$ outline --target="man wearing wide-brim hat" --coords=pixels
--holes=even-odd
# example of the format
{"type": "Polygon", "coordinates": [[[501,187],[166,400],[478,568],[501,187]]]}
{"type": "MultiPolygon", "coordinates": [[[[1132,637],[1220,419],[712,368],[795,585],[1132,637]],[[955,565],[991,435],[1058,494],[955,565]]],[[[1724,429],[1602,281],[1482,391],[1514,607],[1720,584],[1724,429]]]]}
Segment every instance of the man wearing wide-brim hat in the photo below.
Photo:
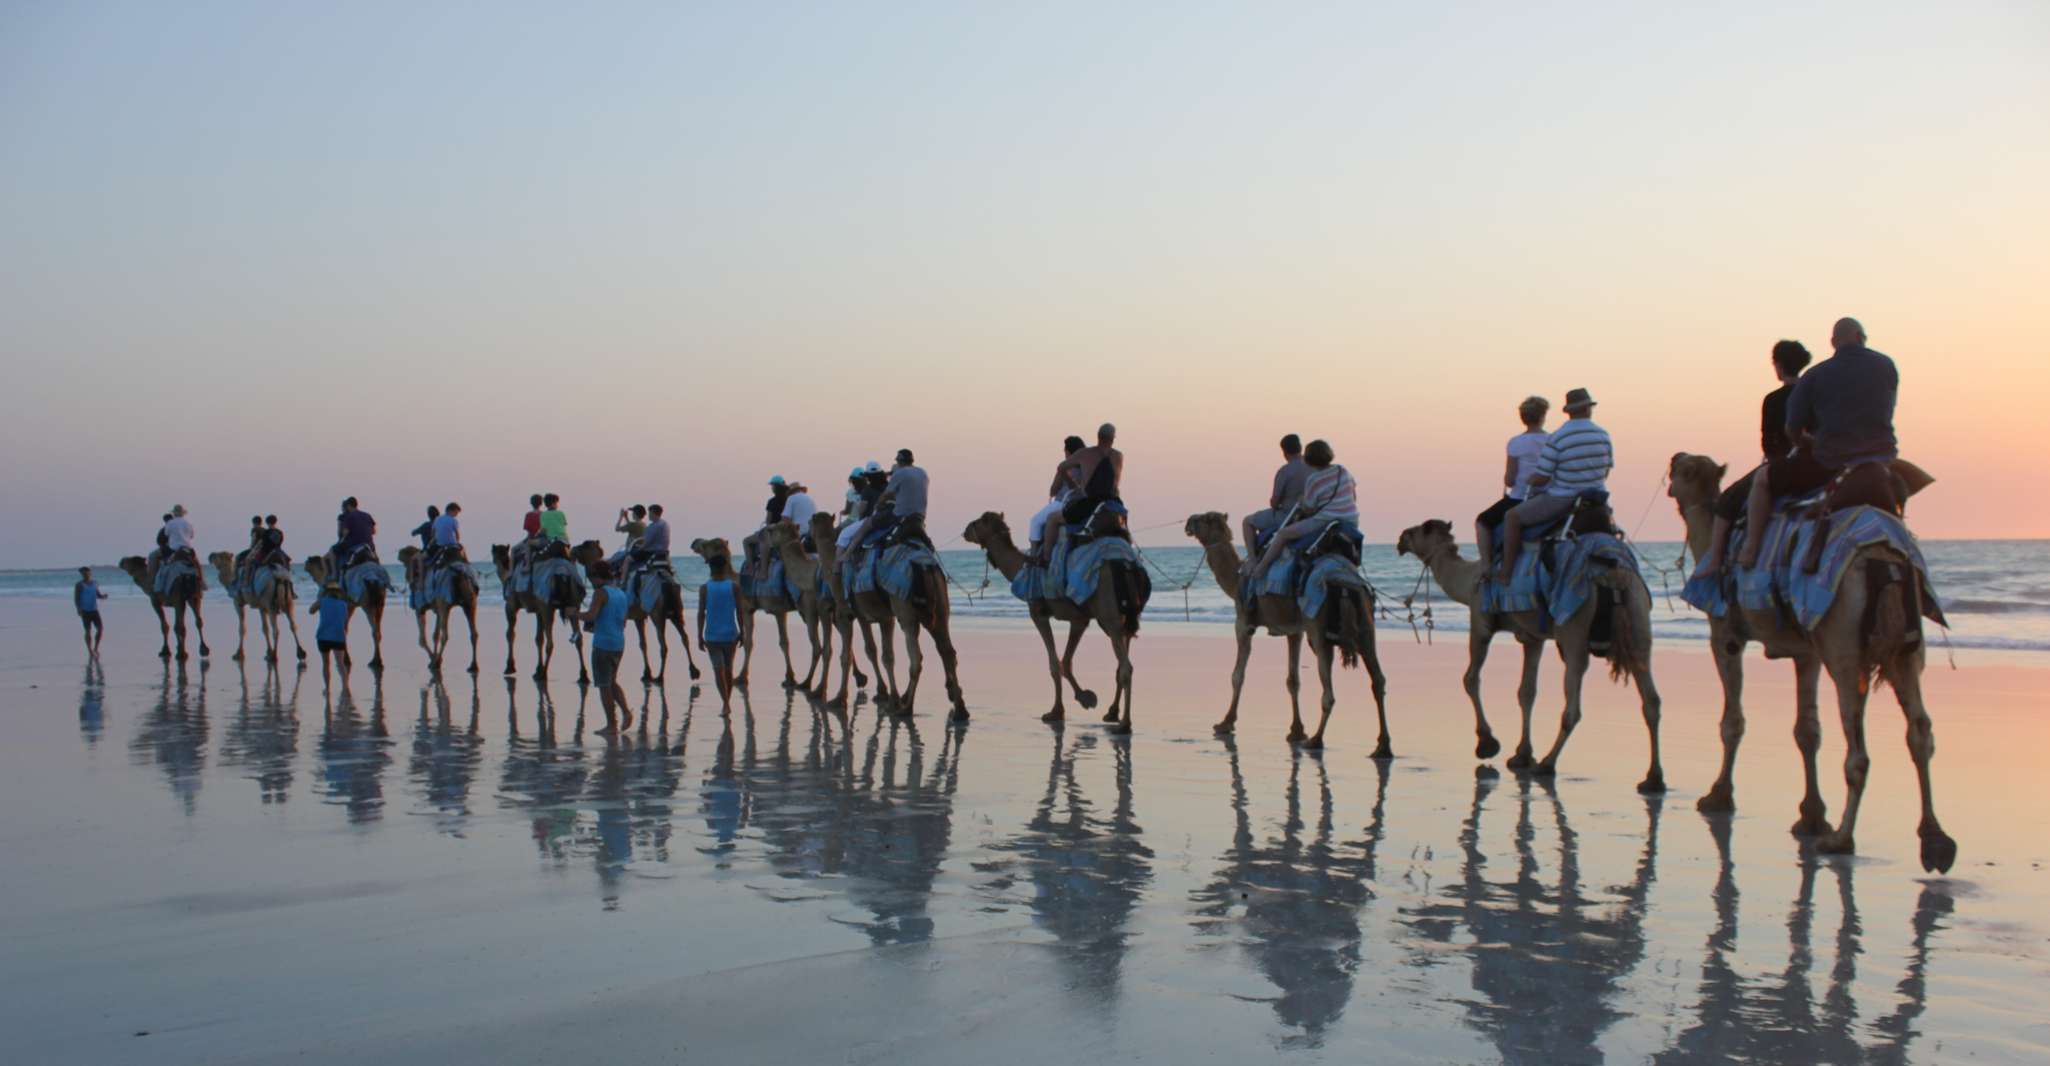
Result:
{"type": "Polygon", "coordinates": [[[1606,479],[1615,462],[1609,434],[1590,417],[1596,402],[1585,387],[1569,390],[1563,406],[1569,420],[1550,435],[1540,452],[1536,472],[1529,482],[1533,496],[1510,511],[1504,521],[1504,542],[1500,573],[1504,580],[1513,573],[1520,551],[1523,529],[1547,523],[1568,514],[1582,495],[1606,491],[1606,479]]]}

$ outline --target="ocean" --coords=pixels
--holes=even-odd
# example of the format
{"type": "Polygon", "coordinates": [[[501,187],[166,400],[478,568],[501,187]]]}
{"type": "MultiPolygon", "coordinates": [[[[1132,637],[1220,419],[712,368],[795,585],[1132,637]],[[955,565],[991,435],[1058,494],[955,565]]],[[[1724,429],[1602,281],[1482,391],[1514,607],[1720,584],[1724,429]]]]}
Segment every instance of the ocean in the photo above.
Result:
{"type": "MultiPolygon", "coordinates": [[[[1949,646],[2031,653],[2050,652],[2050,540],[1922,541],[1932,580],[1952,625],[1947,635],[1949,646]]],[[[1383,639],[1466,631],[1466,611],[1440,593],[1427,578],[1419,586],[1420,566],[1414,558],[1398,555],[1391,545],[1369,545],[1362,568],[1380,593],[1384,612],[1378,623],[1383,639]]],[[[1154,595],[1145,618],[1148,624],[1230,624],[1233,606],[1203,565],[1200,548],[1179,545],[1141,549],[1154,575],[1154,595]]],[[[1674,567],[1682,546],[1676,542],[1642,542],[1636,546],[1654,601],[1654,628],[1659,640],[1706,641],[1708,628],[1704,617],[1677,597],[1685,576],[1674,567]]],[[[952,581],[955,614],[968,617],[1025,620],[1025,605],[1010,594],[1007,583],[976,549],[942,551],[941,560],[952,581]]],[[[66,608],[76,570],[0,570],[0,598],[47,598],[66,608]]],[[[94,568],[102,589],[113,598],[142,598],[142,592],[112,562],[94,568]]],[[[482,604],[495,607],[503,603],[498,583],[488,564],[480,567],[482,604]]],[[[706,578],[702,562],[685,553],[677,561],[684,584],[693,589],[706,578]]],[[[209,601],[229,606],[210,571],[209,601]]],[[[295,571],[302,598],[314,591],[303,571],[295,571]]],[[[391,565],[395,586],[404,587],[402,567],[391,565]]],[[[1943,652],[1945,633],[1937,632],[1934,651],[1943,652]]]]}

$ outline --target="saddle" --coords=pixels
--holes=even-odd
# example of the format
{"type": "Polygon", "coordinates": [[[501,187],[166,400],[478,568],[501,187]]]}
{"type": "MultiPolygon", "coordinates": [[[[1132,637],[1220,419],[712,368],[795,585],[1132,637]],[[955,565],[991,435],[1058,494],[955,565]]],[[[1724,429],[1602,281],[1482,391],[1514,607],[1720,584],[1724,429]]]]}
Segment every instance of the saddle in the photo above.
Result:
{"type": "MultiPolygon", "coordinates": [[[[1861,506],[1875,507],[1903,520],[1908,499],[1933,483],[1935,478],[1914,463],[1896,459],[1888,461],[1868,461],[1844,468],[1825,486],[1813,492],[1774,500],[1774,513],[1788,513],[1793,521],[1815,524],[1819,528],[1827,524],[1836,511],[1861,506]]],[[[1827,537],[1811,536],[1801,564],[1803,574],[1812,575],[1819,571],[1827,537]]],[[[1748,517],[1740,517],[1734,528],[1748,528],[1748,517]]]]}
{"type": "Polygon", "coordinates": [[[934,544],[926,533],[924,515],[911,515],[896,520],[883,528],[873,537],[868,539],[867,546],[885,548],[901,544],[916,543],[933,550],[934,544]]]}
{"type": "Polygon", "coordinates": [[[367,545],[359,545],[343,553],[338,553],[336,560],[337,573],[344,573],[362,563],[378,563],[378,558],[373,546],[367,545]]]}
{"type": "Polygon", "coordinates": [[[1356,566],[1360,565],[1365,536],[1351,522],[1333,521],[1328,523],[1300,548],[1300,557],[1306,561],[1312,561],[1327,555],[1338,555],[1356,566]]]}
{"type": "Polygon", "coordinates": [[[1084,544],[1103,537],[1111,537],[1130,541],[1127,510],[1120,500],[1103,500],[1095,505],[1081,522],[1065,524],[1064,529],[1067,538],[1072,545],[1084,544]]]}

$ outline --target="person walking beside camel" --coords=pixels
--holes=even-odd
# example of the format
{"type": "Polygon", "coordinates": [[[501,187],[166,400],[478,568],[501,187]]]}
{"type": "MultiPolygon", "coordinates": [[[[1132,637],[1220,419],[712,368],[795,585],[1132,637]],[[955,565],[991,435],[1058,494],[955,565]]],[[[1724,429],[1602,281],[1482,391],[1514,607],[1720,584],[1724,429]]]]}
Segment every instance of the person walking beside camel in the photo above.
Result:
{"type": "Polygon", "coordinates": [[[99,603],[109,598],[97,585],[90,567],[79,567],[80,579],[74,586],[74,604],[82,622],[85,645],[90,658],[97,658],[101,639],[104,633],[104,626],[99,609],[99,603]]]}
{"type": "Polygon", "coordinates": [[[722,700],[721,715],[729,713],[733,686],[733,657],[740,635],[736,592],[729,556],[717,555],[709,558],[710,580],[698,590],[697,634],[699,642],[711,658],[716,686],[722,700]]]}
{"type": "Polygon", "coordinates": [[[632,718],[624,691],[617,680],[618,670],[625,649],[624,627],[629,606],[628,597],[613,584],[614,570],[609,561],[601,560],[591,565],[589,574],[594,590],[588,609],[569,613],[591,633],[591,672],[600,696],[606,725],[597,733],[613,737],[632,724],[632,718]]]}
{"type": "Polygon", "coordinates": [[[351,664],[347,646],[347,630],[351,614],[348,602],[343,598],[339,584],[331,579],[323,587],[320,595],[309,613],[317,616],[316,642],[321,661],[324,692],[330,686],[330,663],[341,672],[345,690],[351,664]]]}

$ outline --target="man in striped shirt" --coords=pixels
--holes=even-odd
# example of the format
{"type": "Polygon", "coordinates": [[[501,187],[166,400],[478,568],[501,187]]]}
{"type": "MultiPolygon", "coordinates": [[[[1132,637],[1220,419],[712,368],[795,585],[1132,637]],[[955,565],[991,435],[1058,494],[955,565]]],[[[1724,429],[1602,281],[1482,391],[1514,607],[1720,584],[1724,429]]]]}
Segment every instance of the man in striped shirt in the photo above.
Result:
{"type": "Polygon", "coordinates": [[[1346,468],[1335,463],[1333,449],[1325,440],[1314,440],[1302,453],[1310,469],[1303,485],[1301,499],[1295,510],[1297,519],[1273,536],[1253,569],[1254,578],[1262,575],[1287,545],[1311,536],[1332,522],[1343,522],[1356,527],[1359,520],[1356,481],[1346,468]]]}
{"type": "Polygon", "coordinates": [[[1583,494],[1606,491],[1606,478],[1613,466],[1613,448],[1607,432],[1590,418],[1595,403],[1588,390],[1581,388],[1568,391],[1564,407],[1570,419],[1551,434],[1540,451],[1536,471],[1528,483],[1533,496],[1508,512],[1504,522],[1504,541],[1500,575],[1505,583],[1513,573],[1521,550],[1522,529],[1547,523],[1569,513],[1583,494]]]}

